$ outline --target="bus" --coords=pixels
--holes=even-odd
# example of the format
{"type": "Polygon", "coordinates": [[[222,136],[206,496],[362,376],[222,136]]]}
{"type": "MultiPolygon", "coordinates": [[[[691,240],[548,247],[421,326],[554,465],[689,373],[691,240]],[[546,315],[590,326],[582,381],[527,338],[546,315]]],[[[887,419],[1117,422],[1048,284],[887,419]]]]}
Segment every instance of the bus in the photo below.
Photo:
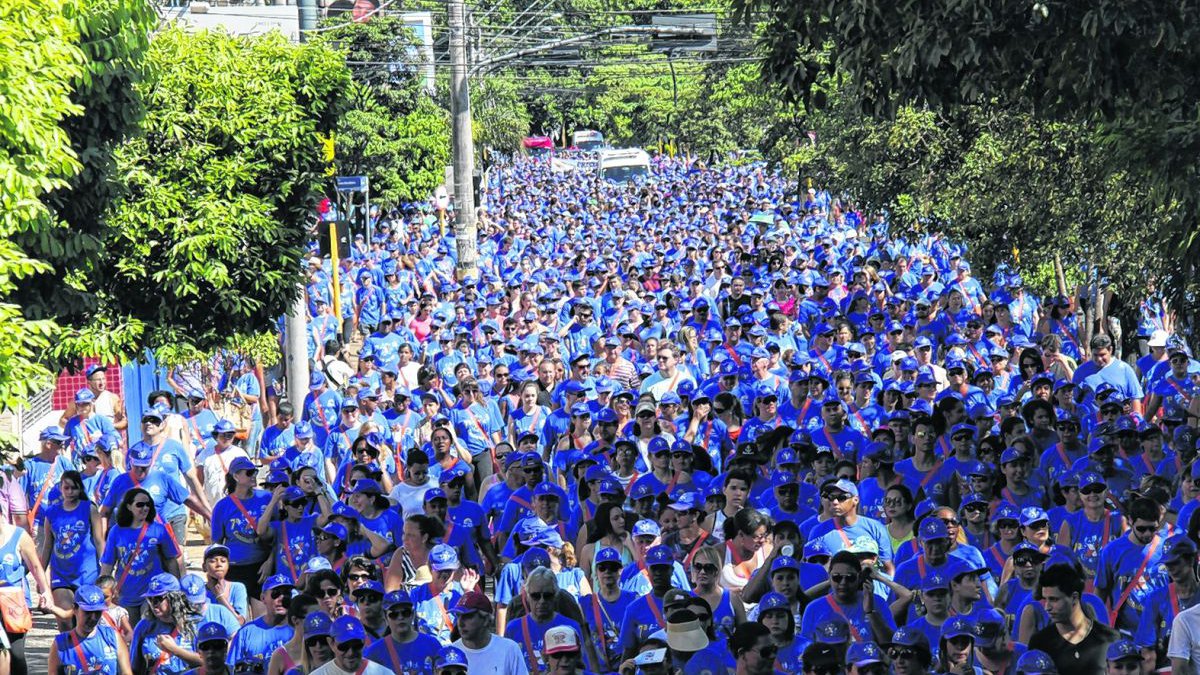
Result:
{"type": "Polygon", "coordinates": [[[650,176],[650,157],[644,150],[633,148],[635,149],[605,150],[600,152],[598,167],[598,176],[604,180],[612,182],[623,183],[639,178],[643,179],[650,176]]]}
{"type": "Polygon", "coordinates": [[[581,130],[573,132],[572,138],[572,145],[580,150],[591,152],[601,150],[604,146],[604,137],[601,132],[593,130],[581,130]]]}

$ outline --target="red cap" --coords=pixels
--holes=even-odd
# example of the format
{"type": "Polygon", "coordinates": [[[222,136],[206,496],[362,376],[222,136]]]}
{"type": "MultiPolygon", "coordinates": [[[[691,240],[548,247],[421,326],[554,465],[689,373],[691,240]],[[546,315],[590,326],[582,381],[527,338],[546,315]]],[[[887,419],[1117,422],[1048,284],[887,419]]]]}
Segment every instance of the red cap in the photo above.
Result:
{"type": "Polygon", "coordinates": [[[463,595],[451,611],[457,614],[463,614],[477,611],[490,614],[494,611],[492,604],[485,594],[479,591],[473,591],[463,595]]]}

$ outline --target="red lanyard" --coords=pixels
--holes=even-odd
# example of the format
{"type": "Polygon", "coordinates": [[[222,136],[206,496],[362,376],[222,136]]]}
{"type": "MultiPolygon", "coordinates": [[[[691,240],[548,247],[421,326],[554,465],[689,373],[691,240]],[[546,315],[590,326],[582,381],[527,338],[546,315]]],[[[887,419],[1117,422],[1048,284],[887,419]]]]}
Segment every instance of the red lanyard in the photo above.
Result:
{"type": "MultiPolygon", "coordinates": [[[[150,675],[155,675],[162,666],[171,656],[169,652],[165,650],[160,650],[160,653],[155,663],[150,670],[150,675]]],[[[177,627],[169,634],[172,638],[177,639],[179,635],[179,628],[177,627]]]]}
{"type": "Polygon", "coordinates": [[[663,616],[662,611],[654,602],[653,597],[653,593],[647,593],[645,597],[647,605],[648,605],[660,628],[665,629],[667,625],[663,616]]]}
{"type": "Polygon", "coordinates": [[[1151,559],[1157,551],[1160,543],[1160,538],[1157,533],[1150,543],[1146,554],[1135,574],[1131,576],[1129,583],[1110,610],[1109,620],[1110,625],[1115,625],[1121,608],[1138,585],[1141,577],[1149,563],[1151,559]]]}
{"type": "Polygon", "coordinates": [[[246,520],[252,530],[257,531],[257,522],[255,518],[251,516],[240,500],[235,495],[231,494],[229,496],[230,499],[246,520]]]}
{"type": "Polygon", "coordinates": [[[294,558],[289,545],[290,539],[287,530],[287,520],[281,521],[281,545],[285,554],[285,558],[290,570],[293,579],[299,579],[297,568],[294,558]]]}
{"type": "Polygon", "coordinates": [[[708,537],[710,533],[702,529],[701,528],[699,536],[693,544],[690,551],[685,557],[685,566],[690,569],[694,557],[708,537]]]}
{"type": "Polygon", "coordinates": [[[36,516],[41,504],[54,480],[54,474],[58,464],[57,456],[52,463],[41,488],[29,513],[28,518],[30,523],[36,522],[36,516]]]}
{"type": "Polygon", "coordinates": [[[392,663],[394,673],[401,673],[401,661],[394,645],[395,640],[394,640],[388,635],[381,639],[385,642],[385,645],[392,663]]]}
{"type": "Polygon", "coordinates": [[[863,640],[861,634],[857,628],[848,618],[841,606],[833,599],[832,595],[826,595],[825,598],[828,604],[841,618],[845,620],[854,638],[854,642],[862,642],[863,640]]]}
{"type": "Polygon", "coordinates": [[[529,620],[528,614],[521,617],[521,623],[522,637],[529,661],[530,672],[537,673],[541,673],[541,666],[533,647],[528,624],[529,620]]]}
{"type": "Polygon", "coordinates": [[[129,556],[127,557],[124,569],[116,584],[116,593],[118,594],[124,582],[131,570],[135,559],[140,551],[140,547],[148,529],[150,523],[148,520],[142,527],[129,556]]]}
{"type": "Polygon", "coordinates": [[[596,623],[595,628],[599,637],[601,650],[599,656],[601,660],[601,672],[608,672],[607,644],[605,632],[606,625],[613,623],[606,610],[602,605],[599,598],[599,592],[598,590],[591,595],[592,601],[593,613],[596,623]]]}
{"type": "Polygon", "coordinates": [[[85,673],[89,672],[87,659],[74,629],[69,634],[75,652],[79,659],[79,666],[81,673],[85,673]]]}

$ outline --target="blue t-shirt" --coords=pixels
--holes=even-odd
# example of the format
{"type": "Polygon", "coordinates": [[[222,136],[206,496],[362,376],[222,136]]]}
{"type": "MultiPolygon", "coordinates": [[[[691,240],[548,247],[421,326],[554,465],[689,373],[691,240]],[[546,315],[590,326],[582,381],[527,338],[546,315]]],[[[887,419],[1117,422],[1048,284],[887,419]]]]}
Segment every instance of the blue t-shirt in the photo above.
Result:
{"type": "MultiPolygon", "coordinates": [[[[226,580],[226,596],[225,600],[237,615],[243,617],[249,616],[248,593],[244,583],[226,580]]],[[[223,606],[221,599],[219,599],[213,589],[205,587],[209,605],[219,605],[223,606]]]]}
{"type": "Polygon", "coordinates": [[[187,651],[196,651],[192,639],[186,638],[181,632],[175,633],[176,627],[151,618],[146,618],[139,621],[134,628],[130,649],[131,662],[135,673],[153,672],[157,675],[179,675],[192,668],[189,664],[177,656],[166,653],[157,646],[158,635],[174,635],[176,642],[187,651]]]}
{"type": "Polygon", "coordinates": [[[274,537],[275,573],[286,574],[295,582],[307,562],[317,552],[313,531],[319,516],[315,514],[303,517],[297,522],[273,521],[271,527],[274,537]]]}
{"type": "Polygon", "coordinates": [[[889,562],[893,560],[893,554],[891,538],[885,526],[879,521],[860,515],[854,524],[837,528],[832,519],[821,522],[814,526],[809,536],[810,540],[822,539],[830,553],[834,553],[848,548],[862,539],[873,541],[878,547],[880,561],[889,562]]]}
{"type": "Polygon", "coordinates": [[[1095,586],[1099,594],[1115,604],[1132,582],[1133,586],[1127,600],[1121,606],[1115,629],[1133,631],[1137,627],[1140,613],[1144,609],[1151,592],[1158,588],[1165,587],[1169,578],[1162,560],[1162,536],[1157,536],[1148,546],[1140,546],[1130,541],[1128,536],[1121,537],[1111,542],[1101,550],[1098,559],[1095,586]],[[1144,570],[1138,579],[1133,579],[1140,568],[1144,570]]]}
{"type": "Polygon", "coordinates": [[[617,650],[622,654],[636,648],[641,644],[654,632],[666,629],[666,621],[663,612],[663,600],[651,592],[631,600],[622,618],[617,650]]]}
{"type": "Polygon", "coordinates": [[[164,571],[164,563],[178,557],[180,552],[176,542],[160,522],[151,522],[146,525],[144,531],[142,527],[125,527],[114,524],[109,530],[101,561],[101,565],[112,565],[112,575],[117,579],[119,604],[127,606],[139,605],[143,600],[151,578],[164,571]]]}
{"type": "Polygon", "coordinates": [[[1109,511],[1097,522],[1089,521],[1083,510],[1065,516],[1064,523],[1070,527],[1070,548],[1078,557],[1086,569],[1095,574],[1101,550],[1111,541],[1124,535],[1124,517],[1120,514],[1109,511]]]}
{"type": "Polygon", "coordinates": [[[430,584],[426,583],[412,590],[411,596],[414,604],[415,620],[422,631],[431,635],[443,644],[450,644],[451,633],[456,616],[448,612],[454,607],[463,593],[457,582],[449,584],[437,597],[432,595],[430,584]]]}
{"type": "MultiPolygon", "coordinates": [[[[548,664],[543,653],[544,637],[547,630],[560,626],[565,626],[575,630],[578,644],[583,644],[583,633],[578,623],[566,617],[556,613],[551,619],[543,623],[536,622],[531,615],[526,615],[508,622],[503,636],[512,640],[522,647],[522,654],[526,660],[531,672],[546,672],[548,664]],[[530,652],[537,659],[537,663],[528,663],[530,652]]],[[[585,655],[584,662],[588,660],[585,655]]]]}
{"type": "Polygon", "coordinates": [[[50,562],[51,584],[53,588],[68,587],[76,588],[85,584],[94,584],[99,572],[98,554],[94,543],[90,517],[92,506],[90,502],[79,502],[73,510],[67,512],[60,502],[46,509],[46,521],[53,531],[54,539],[50,562]]]}
{"type": "Polygon", "coordinates": [[[856,641],[873,639],[877,642],[885,642],[896,627],[891,612],[884,610],[879,613],[890,630],[888,636],[873,636],[870,623],[866,614],[863,610],[861,601],[849,606],[840,605],[830,594],[815,599],[806,606],[802,617],[797,640],[806,646],[816,640],[816,628],[822,621],[838,615],[851,625],[851,638],[856,641]]]}
{"type": "Polygon", "coordinates": [[[269,626],[262,616],[244,625],[233,637],[228,650],[226,665],[238,673],[265,673],[272,653],[292,638],[294,630],[286,621],[274,627],[269,626]]]}
{"type": "Polygon", "coordinates": [[[212,540],[216,543],[221,543],[229,547],[229,561],[231,565],[243,565],[264,562],[270,553],[270,549],[262,543],[256,532],[257,522],[263,515],[271,499],[271,494],[265,490],[255,489],[253,495],[245,500],[240,500],[231,494],[223,498],[213,507],[212,520],[212,540]]]}
{"type": "Polygon", "coordinates": [[[434,637],[417,632],[411,642],[399,643],[390,636],[375,641],[364,650],[363,657],[387,668],[397,675],[433,675],[433,664],[443,646],[434,637]]]}
{"type": "Polygon", "coordinates": [[[54,638],[54,648],[58,653],[61,675],[119,675],[120,671],[117,658],[118,640],[122,639],[112,627],[100,623],[89,636],[81,640],[71,638],[74,633],[61,633],[54,638]],[[85,663],[80,663],[79,652],[82,652],[85,663]]]}
{"type": "Polygon", "coordinates": [[[128,473],[122,474],[114,479],[101,505],[110,509],[115,513],[126,492],[135,487],[140,487],[149,493],[154,504],[158,519],[165,521],[170,520],[169,507],[179,510],[190,495],[188,491],[179,482],[160,473],[151,472],[139,483],[128,473]]]}
{"type": "Polygon", "coordinates": [[[598,593],[585,596],[580,600],[580,606],[585,620],[591,627],[590,635],[598,657],[604,662],[599,669],[602,672],[610,672],[620,665],[622,655],[618,648],[622,620],[628,607],[636,598],[635,594],[622,590],[616,600],[608,602],[598,593]]]}

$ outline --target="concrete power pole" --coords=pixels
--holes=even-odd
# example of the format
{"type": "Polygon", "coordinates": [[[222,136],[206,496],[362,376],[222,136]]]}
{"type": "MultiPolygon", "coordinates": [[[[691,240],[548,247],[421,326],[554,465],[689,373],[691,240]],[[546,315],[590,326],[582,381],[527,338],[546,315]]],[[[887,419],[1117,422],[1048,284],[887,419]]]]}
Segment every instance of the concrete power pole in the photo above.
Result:
{"type": "Polygon", "coordinates": [[[478,279],[478,249],[473,188],[474,150],[467,58],[465,6],[463,0],[449,0],[448,13],[449,41],[451,61],[451,103],[453,151],[456,250],[458,259],[457,270],[460,279],[478,279]]]}
{"type": "MultiPolygon", "coordinates": [[[[298,280],[299,288],[298,296],[285,317],[285,335],[284,354],[286,370],[287,396],[299,415],[307,393],[310,377],[307,345],[308,337],[308,310],[304,284],[298,280]]],[[[317,0],[298,0],[299,38],[300,42],[307,42],[306,33],[317,28],[317,0]]]]}

